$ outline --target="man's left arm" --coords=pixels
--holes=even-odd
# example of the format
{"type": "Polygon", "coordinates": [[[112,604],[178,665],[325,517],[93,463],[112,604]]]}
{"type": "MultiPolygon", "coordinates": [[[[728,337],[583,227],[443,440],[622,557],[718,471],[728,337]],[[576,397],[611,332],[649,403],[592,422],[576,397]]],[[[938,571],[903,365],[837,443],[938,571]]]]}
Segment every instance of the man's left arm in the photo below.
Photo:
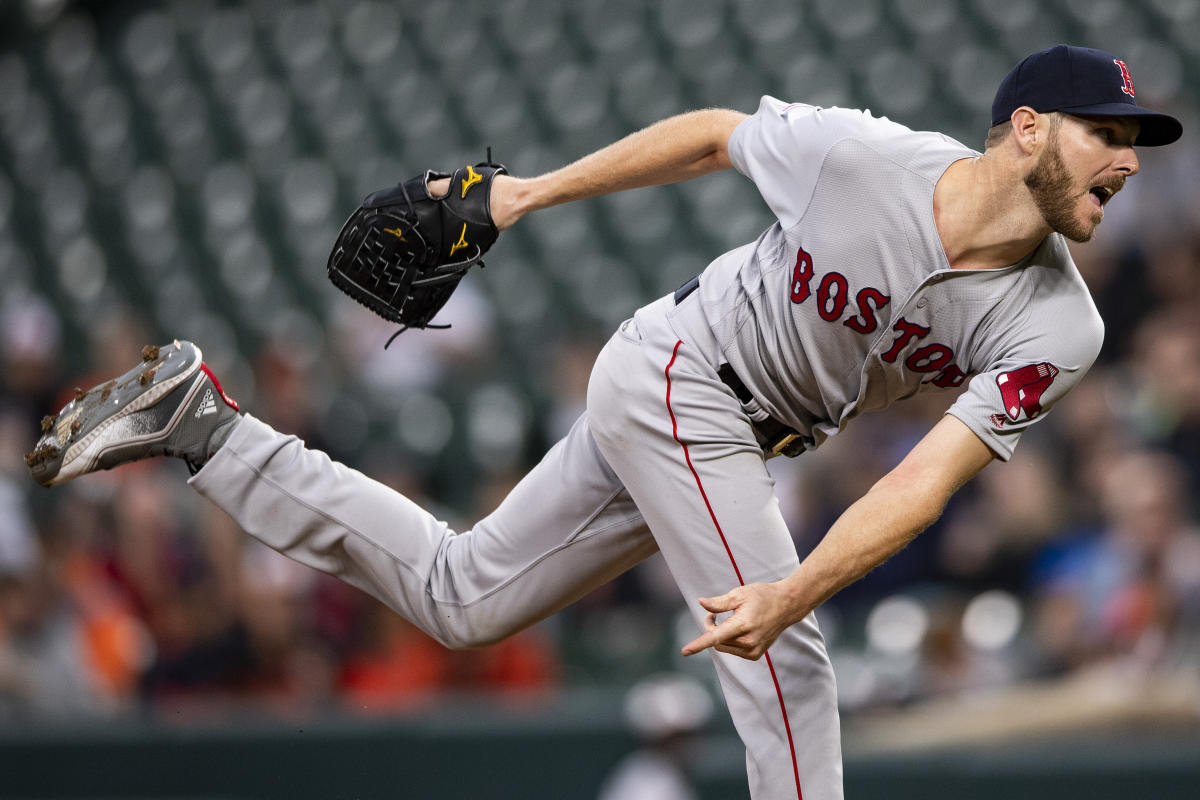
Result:
{"type": "Polygon", "coordinates": [[[961,420],[946,414],[905,458],[839,517],[820,542],[791,575],[777,582],[742,585],[723,595],[698,601],[709,613],[705,632],[682,649],[685,656],[710,648],[756,661],[786,628],[799,621],[835,593],[870,572],[939,518],[951,495],[992,461],[994,454],[961,420]],[[718,624],[715,615],[733,612],[718,624]]]}
{"type": "MultiPolygon", "coordinates": [[[[630,189],[681,182],[732,167],[727,147],[733,131],[748,115],[731,109],[709,108],[679,114],[652,124],[557,170],[532,178],[498,175],[490,186],[490,212],[497,230],[504,230],[532,211],[630,189]]],[[[448,191],[450,180],[442,178],[429,183],[431,195],[439,196],[448,191]]]]}

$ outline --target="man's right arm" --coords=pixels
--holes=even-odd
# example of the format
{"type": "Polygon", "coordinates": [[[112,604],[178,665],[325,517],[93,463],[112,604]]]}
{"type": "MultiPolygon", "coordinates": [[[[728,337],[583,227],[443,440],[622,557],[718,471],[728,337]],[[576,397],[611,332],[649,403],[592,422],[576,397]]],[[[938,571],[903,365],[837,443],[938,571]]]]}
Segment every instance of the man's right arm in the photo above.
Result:
{"type": "Polygon", "coordinates": [[[900,463],[840,516],[815,548],[787,578],[771,583],[752,583],[736,587],[720,597],[699,599],[701,605],[709,614],[705,632],[683,648],[683,655],[691,655],[709,647],[753,660],[761,656],[786,627],[797,622],[839,590],[857,580],[893,555],[938,518],[952,494],[993,460],[994,452],[960,420],[946,414],[900,463]],[[718,624],[715,615],[734,612],[718,624]]]}
{"type": "MultiPolygon", "coordinates": [[[[503,230],[531,211],[633,188],[679,182],[731,167],[727,144],[733,131],[747,115],[729,109],[704,109],[674,116],[656,123],[555,171],[533,178],[520,178],[502,175],[496,177],[490,194],[491,213],[497,228],[503,230]]],[[[435,195],[446,190],[438,180],[429,185],[435,195]]]]}

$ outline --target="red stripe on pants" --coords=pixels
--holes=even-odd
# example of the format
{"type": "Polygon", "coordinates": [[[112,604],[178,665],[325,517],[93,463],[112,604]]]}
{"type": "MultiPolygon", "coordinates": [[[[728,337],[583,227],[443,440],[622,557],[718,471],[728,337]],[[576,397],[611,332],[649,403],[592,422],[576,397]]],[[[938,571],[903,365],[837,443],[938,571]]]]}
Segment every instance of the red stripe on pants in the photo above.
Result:
{"type": "MultiPolygon", "coordinates": [[[[676,360],[679,349],[683,343],[680,339],[675,345],[671,359],[665,369],[666,385],[666,406],[671,420],[673,438],[682,448],[686,462],[693,476],[714,527],[721,540],[740,585],[746,585],[729,544],[717,519],[699,475],[692,462],[688,448],[679,438],[677,421],[671,405],[671,378],[670,371],[676,360]]],[[[794,743],[784,697],[769,652],[764,657],[770,673],[781,709],[782,718],[789,744],[798,800],[803,800],[794,743]]]]}

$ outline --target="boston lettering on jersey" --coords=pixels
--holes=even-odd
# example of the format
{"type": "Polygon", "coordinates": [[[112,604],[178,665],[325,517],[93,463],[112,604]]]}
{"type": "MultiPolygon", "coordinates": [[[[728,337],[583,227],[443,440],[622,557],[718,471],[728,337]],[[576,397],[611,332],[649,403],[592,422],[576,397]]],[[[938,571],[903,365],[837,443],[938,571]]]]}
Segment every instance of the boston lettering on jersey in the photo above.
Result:
{"type": "MultiPolygon", "coordinates": [[[[890,303],[890,297],[874,287],[867,287],[857,291],[849,316],[842,318],[850,304],[851,289],[845,276],[837,272],[827,272],[818,282],[815,291],[815,301],[818,314],[826,322],[835,323],[841,320],[843,325],[862,335],[872,334],[879,327],[877,312],[890,303]]],[[[967,374],[953,362],[954,352],[950,346],[940,343],[931,343],[919,347],[908,355],[903,363],[911,371],[933,375],[926,382],[942,388],[960,387],[967,374]]],[[[812,255],[800,247],[794,267],[789,297],[794,304],[802,304],[814,295],[813,282],[817,276],[812,255]]],[[[894,364],[907,347],[928,337],[931,329],[901,317],[891,328],[897,334],[890,347],[881,357],[885,362],[894,364]]]]}

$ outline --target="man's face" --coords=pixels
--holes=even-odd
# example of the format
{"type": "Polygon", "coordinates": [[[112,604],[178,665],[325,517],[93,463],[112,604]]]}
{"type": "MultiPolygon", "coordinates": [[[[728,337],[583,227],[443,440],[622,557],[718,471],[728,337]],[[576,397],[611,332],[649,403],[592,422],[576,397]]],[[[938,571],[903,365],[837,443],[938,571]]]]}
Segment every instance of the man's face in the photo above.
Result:
{"type": "Polygon", "coordinates": [[[1089,242],[1103,218],[1105,205],[1112,196],[1123,187],[1125,179],[1138,171],[1138,160],[1132,146],[1138,132],[1138,123],[1126,118],[1089,118],[1061,115],[1061,124],[1051,126],[1047,143],[1025,182],[1047,225],[1053,230],[1076,242],[1089,242]]]}

